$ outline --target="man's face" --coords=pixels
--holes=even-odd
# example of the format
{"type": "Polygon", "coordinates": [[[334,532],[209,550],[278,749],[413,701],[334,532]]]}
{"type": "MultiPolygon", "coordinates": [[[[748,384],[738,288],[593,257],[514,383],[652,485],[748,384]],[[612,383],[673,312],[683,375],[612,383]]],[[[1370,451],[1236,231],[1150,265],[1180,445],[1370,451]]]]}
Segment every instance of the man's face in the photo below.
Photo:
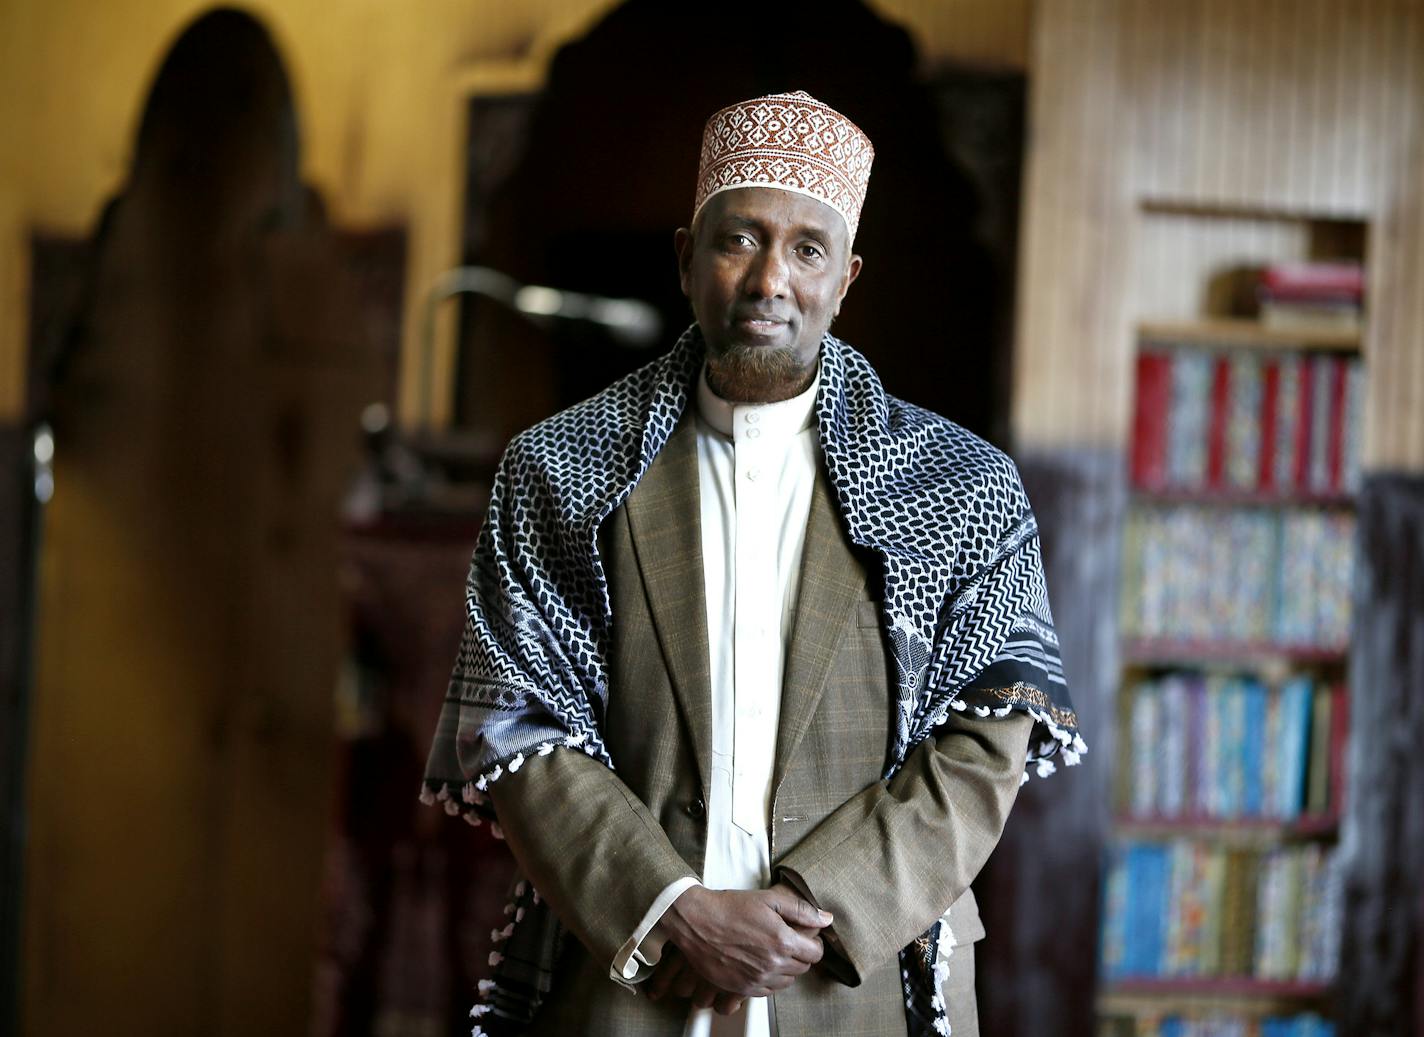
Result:
{"type": "Polygon", "coordinates": [[[846,225],[836,211],[813,198],[773,188],[750,187],[721,192],[706,202],[694,232],[679,228],[675,238],[683,293],[688,296],[707,345],[709,385],[723,398],[736,402],[769,402],[790,398],[806,388],[813,376],[822,338],[861,267],[861,257],[849,253],[846,225]]]}

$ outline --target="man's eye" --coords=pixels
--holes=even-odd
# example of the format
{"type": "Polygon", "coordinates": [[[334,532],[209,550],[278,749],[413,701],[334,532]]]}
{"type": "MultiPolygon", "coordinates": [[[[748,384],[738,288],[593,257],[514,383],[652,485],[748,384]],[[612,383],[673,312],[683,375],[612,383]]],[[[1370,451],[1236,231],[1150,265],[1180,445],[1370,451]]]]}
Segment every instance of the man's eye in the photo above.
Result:
{"type": "Polygon", "coordinates": [[[750,247],[754,244],[752,240],[748,235],[741,233],[735,233],[729,236],[728,241],[729,245],[736,247],[750,247]]]}
{"type": "Polygon", "coordinates": [[[821,259],[824,255],[823,251],[817,246],[810,244],[803,244],[797,249],[804,259],[821,259]]]}

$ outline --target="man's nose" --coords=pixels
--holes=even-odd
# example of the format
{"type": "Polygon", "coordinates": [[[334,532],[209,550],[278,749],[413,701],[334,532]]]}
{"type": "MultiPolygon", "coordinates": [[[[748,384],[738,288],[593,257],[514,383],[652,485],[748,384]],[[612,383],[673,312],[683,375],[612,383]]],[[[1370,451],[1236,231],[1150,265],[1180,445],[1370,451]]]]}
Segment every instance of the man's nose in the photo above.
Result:
{"type": "Polygon", "coordinates": [[[765,249],[758,252],[748,270],[745,285],[746,292],[753,297],[762,298],[784,298],[789,292],[789,267],[784,256],[776,249],[765,249]]]}

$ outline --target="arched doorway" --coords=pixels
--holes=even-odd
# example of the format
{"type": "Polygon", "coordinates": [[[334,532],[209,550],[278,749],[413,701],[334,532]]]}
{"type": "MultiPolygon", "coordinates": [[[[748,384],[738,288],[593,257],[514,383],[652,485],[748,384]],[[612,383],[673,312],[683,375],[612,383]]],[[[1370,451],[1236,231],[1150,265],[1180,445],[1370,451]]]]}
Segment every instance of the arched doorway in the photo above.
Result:
{"type": "Polygon", "coordinates": [[[79,1035],[103,1020],[147,1034],[290,1032],[306,1029],[330,760],[331,698],[341,639],[336,577],[337,500],[355,460],[359,408],[385,391],[316,195],[298,177],[299,128],[290,83],[268,31],[246,13],[220,8],[184,28],[161,64],[146,102],[129,179],[98,222],[76,313],[38,366],[55,436],[55,494],[44,515],[28,784],[29,838],[25,863],[22,1019],[30,1032],[79,1035]]]}

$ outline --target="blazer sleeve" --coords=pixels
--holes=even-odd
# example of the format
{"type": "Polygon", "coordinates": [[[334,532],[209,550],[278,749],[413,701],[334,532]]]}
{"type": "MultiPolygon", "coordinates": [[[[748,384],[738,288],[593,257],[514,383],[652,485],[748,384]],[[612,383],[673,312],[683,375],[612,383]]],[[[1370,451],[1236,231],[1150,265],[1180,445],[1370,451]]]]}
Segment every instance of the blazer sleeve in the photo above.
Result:
{"type": "Polygon", "coordinates": [[[619,948],[635,930],[657,897],[674,881],[697,875],[678,853],[645,804],[609,768],[579,751],[561,748],[545,756],[531,756],[517,772],[508,773],[488,787],[502,831],[518,863],[541,896],[598,962],[609,968],[619,948]]]}
{"type": "Polygon", "coordinates": [[[776,872],[817,906],[833,913],[835,921],[825,934],[828,953],[821,964],[832,976],[854,987],[868,970],[893,959],[897,952],[925,931],[966,891],[997,843],[1022,779],[1033,720],[1022,714],[983,719],[952,712],[948,721],[916,748],[890,782],[879,781],[837,808],[778,862],[776,872]]]}

